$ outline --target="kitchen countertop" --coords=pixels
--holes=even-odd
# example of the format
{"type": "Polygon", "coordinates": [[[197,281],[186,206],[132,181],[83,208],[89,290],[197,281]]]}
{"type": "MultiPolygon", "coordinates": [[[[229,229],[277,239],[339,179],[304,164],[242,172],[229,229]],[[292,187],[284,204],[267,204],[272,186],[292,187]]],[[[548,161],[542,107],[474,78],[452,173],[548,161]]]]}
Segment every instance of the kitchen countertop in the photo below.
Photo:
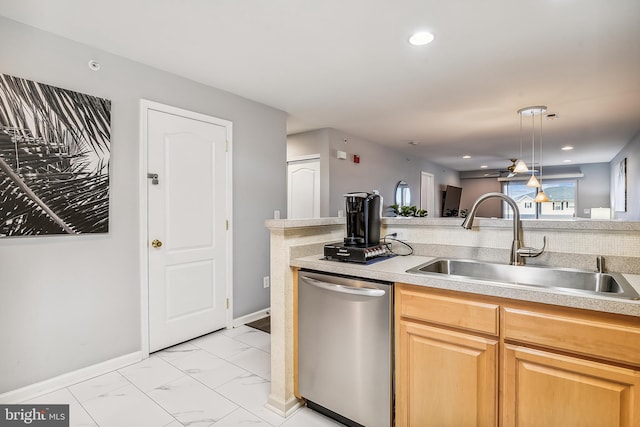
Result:
{"type": "MultiPolygon", "coordinates": [[[[492,283],[476,280],[453,277],[442,278],[406,272],[406,270],[436,258],[427,256],[398,256],[366,265],[336,261],[325,260],[321,254],[292,259],[290,266],[326,272],[394,282],[399,282],[441,289],[451,290],[554,305],[599,311],[640,317],[640,300],[628,300],[619,298],[596,295],[575,293],[569,294],[560,290],[527,286],[492,283]]],[[[640,275],[628,274],[622,274],[629,283],[640,293],[640,275]]]]}

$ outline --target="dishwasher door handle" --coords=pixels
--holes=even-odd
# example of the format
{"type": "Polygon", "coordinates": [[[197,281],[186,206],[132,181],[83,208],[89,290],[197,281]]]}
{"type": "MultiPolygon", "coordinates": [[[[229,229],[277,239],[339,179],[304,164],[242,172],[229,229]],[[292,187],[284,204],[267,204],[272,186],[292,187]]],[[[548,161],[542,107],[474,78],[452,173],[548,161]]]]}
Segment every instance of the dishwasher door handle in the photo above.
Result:
{"type": "Polygon", "coordinates": [[[354,287],[332,283],[322,281],[308,277],[302,276],[300,278],[307,283],[314,286],[331,291],[335,292],[365,296],[376,297],[380,297],[385,295],[385,290],[374,288],[370,288],[354,287]]]}

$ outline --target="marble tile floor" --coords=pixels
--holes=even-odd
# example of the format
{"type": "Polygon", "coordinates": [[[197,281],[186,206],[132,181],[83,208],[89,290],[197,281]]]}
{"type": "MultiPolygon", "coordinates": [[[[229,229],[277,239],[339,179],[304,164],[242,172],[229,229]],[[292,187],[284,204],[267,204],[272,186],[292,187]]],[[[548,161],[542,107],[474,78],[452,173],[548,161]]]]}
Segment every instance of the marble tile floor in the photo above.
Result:
{"type": "Polygon", "coordinates": [[[53,404],[70,404],[70,426],[117,427],[169,427],[192,426],[238,427],[242,426],[263,427],[277,426],[286,427],[311,427],[342,426],[336,422],[305,407],[285,419],[265,408],[270,388],[270,335],[247,325],[228,330],[221,330],[153,354],[146,360],[33,399],[24,403],[53,404]]]}

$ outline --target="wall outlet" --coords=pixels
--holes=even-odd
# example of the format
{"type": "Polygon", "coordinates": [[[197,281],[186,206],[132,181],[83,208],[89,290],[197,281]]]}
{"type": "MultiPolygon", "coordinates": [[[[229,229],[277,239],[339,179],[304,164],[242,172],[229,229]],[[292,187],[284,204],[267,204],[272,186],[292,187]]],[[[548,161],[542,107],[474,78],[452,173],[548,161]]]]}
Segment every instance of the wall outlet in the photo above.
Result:
{"type": "Polygon", "coordinates": [[[401,240],[407,240],[407,231],[404,229],[394,231],[397,233],[396,239],[401,240]]]}
{"type": "Polygon", "coordinates": [[[270,286],[270,278],[269,276],[265,276],[264,278],[263,276],[263,288],[269,288],[270,286]]]}

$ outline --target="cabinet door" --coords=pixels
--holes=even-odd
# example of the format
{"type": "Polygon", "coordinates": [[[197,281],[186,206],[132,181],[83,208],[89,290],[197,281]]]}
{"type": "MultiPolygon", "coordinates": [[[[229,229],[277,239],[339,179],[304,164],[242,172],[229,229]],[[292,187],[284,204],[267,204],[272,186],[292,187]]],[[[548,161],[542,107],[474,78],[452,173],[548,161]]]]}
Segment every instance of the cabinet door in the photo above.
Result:
{"type": "Polygon", "coordinates": [[[497,426],[497,365],[498,345],[496,340],[470,335],[401,320],[398,326],[396,370],[397,375],[396,414],[396,426],[429,427],[453,426],[457,427],[474,426],[497,426]]]}
{"type": "Polygon", "coordinates": [[[629,427],[640,426],[640,372],[606,364],[507,344],[504,348],[503,360],[502,391],[503,404],[502,415],[502,426],[553,427],[575,426],[590,427],[629,427]]]}

